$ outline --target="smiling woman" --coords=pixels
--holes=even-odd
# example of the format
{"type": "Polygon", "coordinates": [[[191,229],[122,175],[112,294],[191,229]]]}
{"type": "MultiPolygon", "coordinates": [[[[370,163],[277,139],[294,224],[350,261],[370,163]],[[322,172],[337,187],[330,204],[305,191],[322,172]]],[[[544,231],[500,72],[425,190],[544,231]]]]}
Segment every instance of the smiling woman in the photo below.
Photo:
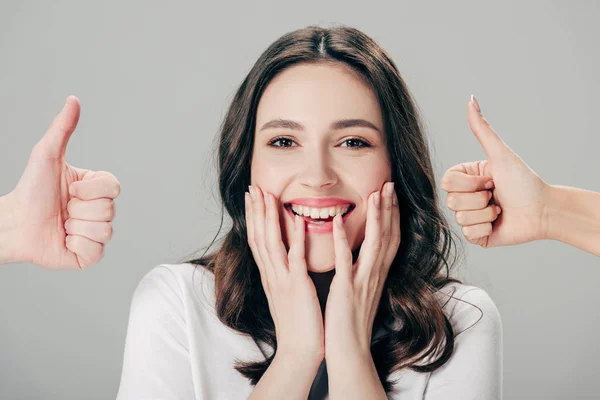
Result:
{"type": "Polygon", "coordinates": [[[417,108],[393,61],[376,42],[357,29],[341,26],[326,28],[312,26],[284,34],[261,55],[236,93],[221,128],[218,151],[219,188],[222,202],[233,223],[220,248],[211,254],[177,264],[159,265],[142,278],[132,302],[119,398],[158,397],[212,399],[268,398],[311,399],[334,397],[444,400],[501,398],[502,360],[502,325],[496,306],[484,290],[449,277],[457,255],[453,234],[439,208],[433,168],[417,108]]]}

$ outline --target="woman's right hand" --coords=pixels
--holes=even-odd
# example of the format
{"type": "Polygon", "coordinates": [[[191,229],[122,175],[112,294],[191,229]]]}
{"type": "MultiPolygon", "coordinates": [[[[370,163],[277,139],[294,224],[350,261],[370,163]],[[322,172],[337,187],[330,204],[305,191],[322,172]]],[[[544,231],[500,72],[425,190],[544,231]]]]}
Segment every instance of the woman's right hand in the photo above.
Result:
{"type": "Polygon", "coordinates": [[[309,355],[315,356],[315,362],[321,362],[325,353],[323,319],[315,287],[307,272],[307,265],[305,259],[305,221],[297,216],[288,254],[282,241],[277,199],[267,192],[264,197],[261,188],[250,186],[250,194],[245,193],[245,204],[248,241],[255,261],[259,268],[262,284],[267,297],[270,311],[275,326],[277,343],[277,353],[288,354],[305,357],[309,355]]]}
{"type": "Polygon", "coordinates": [[[10,226],[15,226],[12,234],[3,244],[13,255],[9,261],[29,263],[52,270],[84,269],[96,264],[103,258],[105,246],[110,240],[113,232],[112,223],[115,216],[115,207],[114,200],[120,194],[120,183],[112,173],[105,171],[93,171],[69,165],[66,161],[66,149],[70,138],[76,129],[80,115],[80,101],[74,96],[69,96],[61,112],[55,117],[46,133],[32,150],[26,168],[15,188],[3,198],[12,219],[10,226]]]}

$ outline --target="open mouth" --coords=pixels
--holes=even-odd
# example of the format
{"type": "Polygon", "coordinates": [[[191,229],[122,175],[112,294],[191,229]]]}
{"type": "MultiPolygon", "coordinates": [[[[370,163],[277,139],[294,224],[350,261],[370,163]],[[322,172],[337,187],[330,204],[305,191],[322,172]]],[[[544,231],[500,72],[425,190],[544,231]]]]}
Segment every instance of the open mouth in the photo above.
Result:
{"type": "MultiPolygon", "coordinates": [[[[308,216],[300,215],[293,211],[291,204],[283,205],[292,216],[292,218],[295,218],[295,214],[301,216],[307,223],[316,224],[318,225],[332,222],[334,217],[330,216],[327,218],[318,218],[314,219],[308,216]]],[[[357,207],[353,204],[351,204],[346,212],[342,214],[342,218],[345,220],[348,215],[357,207]]]]}

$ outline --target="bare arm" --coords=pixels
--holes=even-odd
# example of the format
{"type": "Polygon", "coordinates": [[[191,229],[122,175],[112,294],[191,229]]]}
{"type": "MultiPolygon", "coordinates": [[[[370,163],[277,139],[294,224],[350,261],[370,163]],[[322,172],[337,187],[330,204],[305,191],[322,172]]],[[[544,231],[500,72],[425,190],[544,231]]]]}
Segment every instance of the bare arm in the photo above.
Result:
{"type": "Polygon", "coordinates": [[[303,400],[307,399],[321,361],[315,361],[310,358],[277,353],[268,369],[259,381],[248,399],[249,400],[289,399],[292,400],[298,399],[303,400]]]}
{"type": "Polygon", "coordinates": [[[545,239],[558,240],[600,257],[600,193],[572,187],[556,185],[550,185],[545,203],[546,235],[545,239]]]}
{"type": "Polygon", "coordinates": [[[16,254],[14,254],[15,249],[11,242],[16,232],[16,224],[12,209],[5,195],[0,198],[0,264],[3,264],[15,262],[20,262],[16,254]]]}
{"type": "Polygon", "coordinates": [[[331,400],[340,399],[381,399],[386,400],[387,396],[380,380],[371,354],[361,354],[356,353],[347,355],[342,359],[328,359],[329,392],[331,400]]]}

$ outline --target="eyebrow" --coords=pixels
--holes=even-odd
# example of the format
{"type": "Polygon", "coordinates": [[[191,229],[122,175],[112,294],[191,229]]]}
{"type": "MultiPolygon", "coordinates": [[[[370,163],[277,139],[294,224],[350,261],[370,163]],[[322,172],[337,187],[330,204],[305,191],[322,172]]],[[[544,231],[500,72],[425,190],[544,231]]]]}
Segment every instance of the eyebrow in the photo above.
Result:
{"type": "MultiPolygon", "coordinates": [[[[340,130],[345,128],[356,127],[364,127],[372,129],[380,133],[380,129],[370,122],[363,119],[344,119],[342,120],[334,121],[330,126],[329,130],[340,130]]],[[[278,128],[284,128],[294,130],[303,131],[306,129],[302,124],[295,121],[282,119],[275,119],[270,121],[263,125],[259,132],[264,130],[278,128]]]]}

